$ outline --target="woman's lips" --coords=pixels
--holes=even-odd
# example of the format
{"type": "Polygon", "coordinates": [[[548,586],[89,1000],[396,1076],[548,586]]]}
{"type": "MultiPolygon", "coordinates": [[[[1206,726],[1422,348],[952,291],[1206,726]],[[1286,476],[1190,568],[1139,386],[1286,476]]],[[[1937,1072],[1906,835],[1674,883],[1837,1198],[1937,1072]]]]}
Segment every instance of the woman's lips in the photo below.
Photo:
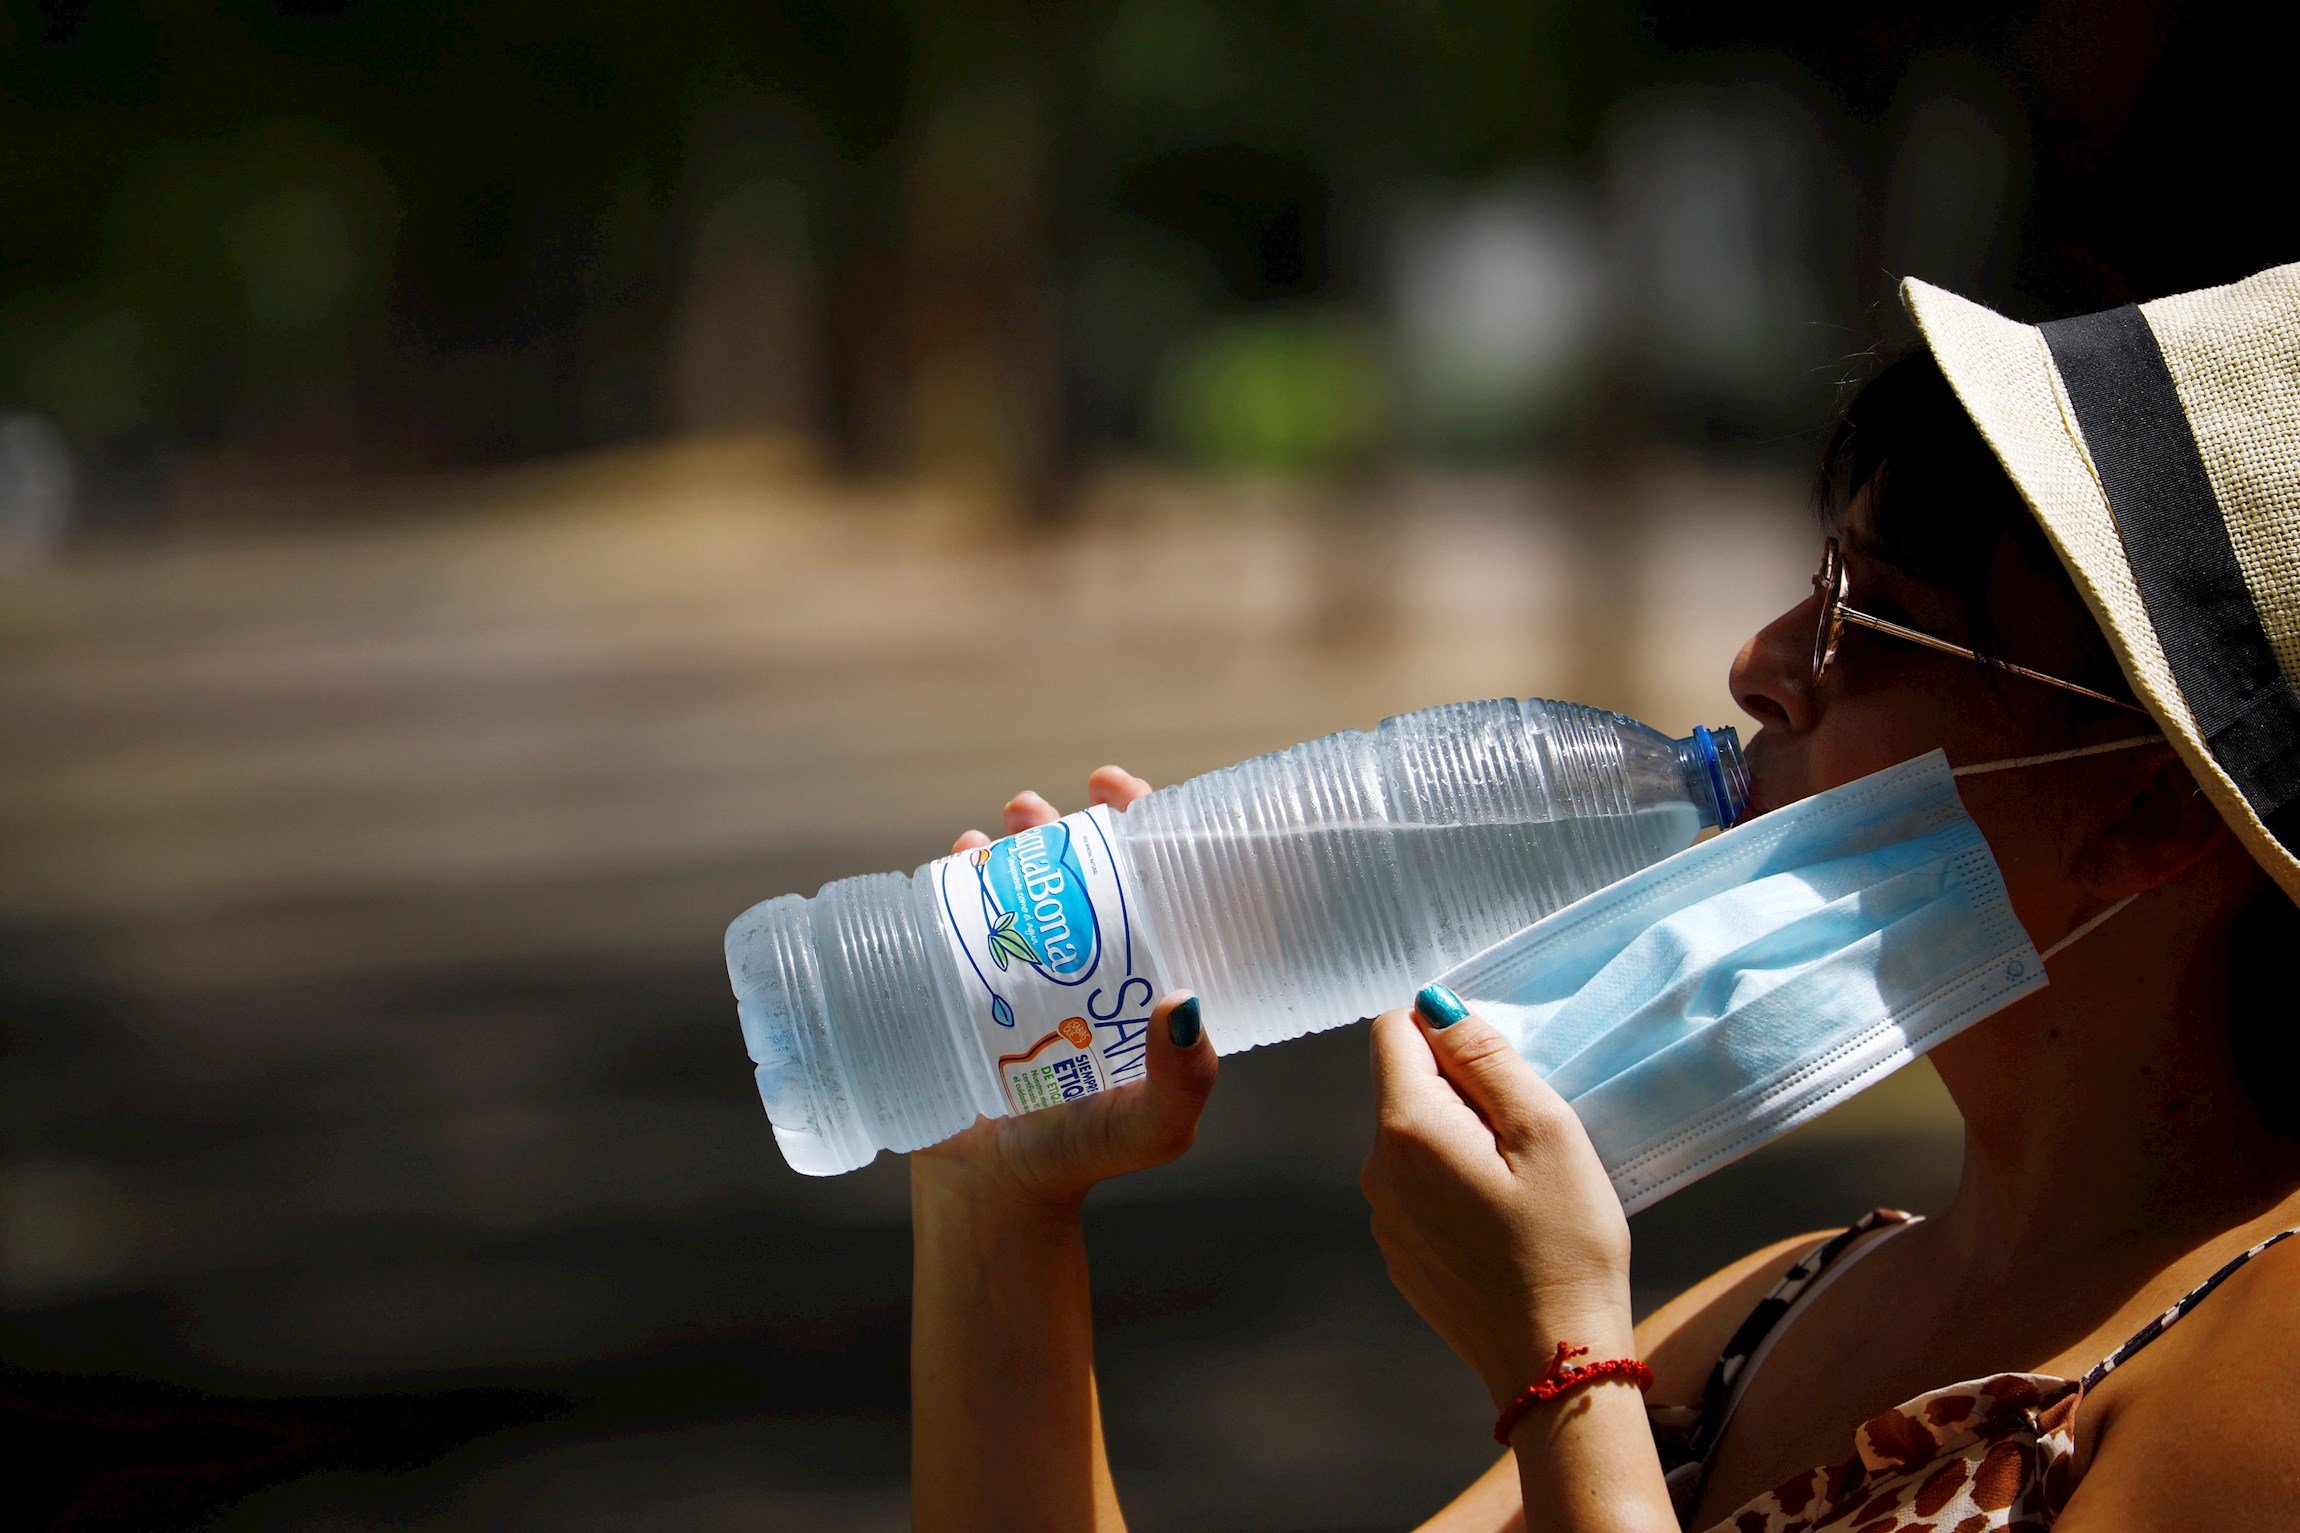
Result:
{"type": "Polygon", "coordinates": [[[1762,746],[1763,735],[1761,731],[1750,743],[1744,754],[1749,774],[1749,791],[1744,821],[1766,813],[1781,801],[1771,789],[1771,780],[1774,774],[1770,759],[1771,752],[1762,746]]]}

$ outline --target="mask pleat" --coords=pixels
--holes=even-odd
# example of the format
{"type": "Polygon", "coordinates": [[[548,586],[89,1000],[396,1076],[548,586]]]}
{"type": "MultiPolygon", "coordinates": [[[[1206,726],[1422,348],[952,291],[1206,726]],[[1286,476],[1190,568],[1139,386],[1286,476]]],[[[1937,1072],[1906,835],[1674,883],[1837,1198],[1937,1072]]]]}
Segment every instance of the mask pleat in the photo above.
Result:
{"type": "Polygon", "coordinates": [[[1580,1115],[1630,1207],[1760,1142],[1789,1122],[2042,983],[2042,965],[2012,912],[1992,855],[1959,801],[1944,758],[1936,752],[1755,820],[1581,900],[1452,971],[1444,980],[1505,1033],[1580,1115]]]}

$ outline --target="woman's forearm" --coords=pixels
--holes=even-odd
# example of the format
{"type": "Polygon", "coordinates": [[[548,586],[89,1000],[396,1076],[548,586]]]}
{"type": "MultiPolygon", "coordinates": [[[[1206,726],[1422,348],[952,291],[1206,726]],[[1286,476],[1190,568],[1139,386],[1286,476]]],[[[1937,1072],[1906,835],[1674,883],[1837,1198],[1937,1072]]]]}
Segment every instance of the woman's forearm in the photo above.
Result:
{"type": "Polygon", "coordinates": [[[914,1298],[911,1357],[913,1519],[921,1533],[968,1533],[996,1529],[1110,1533],[1123,1527],[1104,1449],[1092,1365],[1092,1324],[1087,1259],[1077,1206],[1042,1202],[984,1182],[971,1168],[930,1156],[913,1156],[914,1298]]]}
{"type": "MultiPolygon", "coordinates": [[[[1527,1533],[1675,1533],[1677,1526],[1640,1391],[1633,1384],[1607,1379],[1531,1408],[1520,1420],[1509,1440],[1518,1470],[1527,1533]]],[[[1612,1326],[1599,1319],[1567,1330],[1578,1341],[1587,1341],[1596,1357],[1634,1356],[1634,1338],[1625,1314],[1612,1326]]]]}

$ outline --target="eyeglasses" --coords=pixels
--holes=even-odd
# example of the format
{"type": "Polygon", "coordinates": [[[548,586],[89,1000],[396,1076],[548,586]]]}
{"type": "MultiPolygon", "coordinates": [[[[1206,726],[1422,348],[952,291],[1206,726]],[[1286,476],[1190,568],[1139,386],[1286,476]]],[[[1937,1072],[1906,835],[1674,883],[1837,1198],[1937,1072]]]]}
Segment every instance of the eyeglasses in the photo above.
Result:
{"type": "Polygon", "coordinates": [[[1833,536],[1826,539],[1822,563],[1812,582],[1821,600],[1813,651],[1811,677],[1816,688],[1824,682],[1847,624],[1856,625],[1928,648],[2148,717],[2144,707],[2067,680],[1981,654],[1938,637],[1855,609],[1846,604],[1849,577],[1839,540],[1833,536]]]}

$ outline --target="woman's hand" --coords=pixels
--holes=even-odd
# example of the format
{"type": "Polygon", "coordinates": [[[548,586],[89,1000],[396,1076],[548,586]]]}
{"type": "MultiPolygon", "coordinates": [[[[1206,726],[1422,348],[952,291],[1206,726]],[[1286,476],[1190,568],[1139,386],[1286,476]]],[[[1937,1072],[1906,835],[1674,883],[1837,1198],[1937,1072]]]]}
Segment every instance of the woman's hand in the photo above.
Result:
{"type": "Polygon", "coordinates": [[[1628,1279],[1629,1233],[1621,1206],[1577,1116],[1491,1025],[1464,1010],[1449,990],[1434,985],[1423,991],[1415,1010],[1397,1009],[1374,1019],[1371,1042],[1379,1127],[1360,1179],[1389,1273],[1402,1294],[1483,1379],[1499,1408],[1542,1374],[1560,1341],[1590,1347],[1595,1358],[1631,1355],[1634,1349],[1628,1279]]]}
{"type": "MultiPolygon", "coordinates": [[[[1095,1182],[1169,1161],[1188,1148],[1217,1071],[1216,1052],[1203,1030],[1195,998],[1179,990],[1162,999],[1151,1014],[1143,1078],[1073,1102],[1018,1116],[981,1120],[952,1138],[912,1155],[913,1189],[1017,1200],[1061,1214],[1073,1212],[1095,1182]]],[[[1116,766],[1105,766],[1089,776],[1089,801],[1121,811],[1151,791],[1150,784],[1116,766]]],[[[1011,835],[1061,818],[1041,795],[1025,791],[1004,806],[1005,833],[1011,835]]],[[[990,844],[983,831],[969,830],[954,842],[954,854],[990,844]]]]}
{"type": "MultiPolygon", "coordinates": [[[[997,1528],[1123,1533],[1124,1524],[1107,1460],[1093,1375],[1091,1298],[1080,1205],[1096,1181],[1172,1159],[1188,1147],[1216,1073],[1216,1053],[1202,1030],[1196,1000],[1179,991],[1164,998],[1150,1016],[1143,1077],[1080,1100],[1024,1115],[989,1119],[911,1156],[914,1277],[911,1384],[913,1398],[912,1515],[919,1533],[997,1528]],[[1028,1444],[1028,1463],[1016,1467],[1015,1445],[1028,1444]]],[[[1120,812],[1151,791],[1146,781],[1107,766],[1090,777],[1090,799],[1120,812]]],[[[1005,831],[1012,835],[1060,818],[1036,793],[1022,793],[1006,804],[1005,831]]],[[[988,844],[989,837],[970,830],[952,848],[961,854],[988,844]]]]}

